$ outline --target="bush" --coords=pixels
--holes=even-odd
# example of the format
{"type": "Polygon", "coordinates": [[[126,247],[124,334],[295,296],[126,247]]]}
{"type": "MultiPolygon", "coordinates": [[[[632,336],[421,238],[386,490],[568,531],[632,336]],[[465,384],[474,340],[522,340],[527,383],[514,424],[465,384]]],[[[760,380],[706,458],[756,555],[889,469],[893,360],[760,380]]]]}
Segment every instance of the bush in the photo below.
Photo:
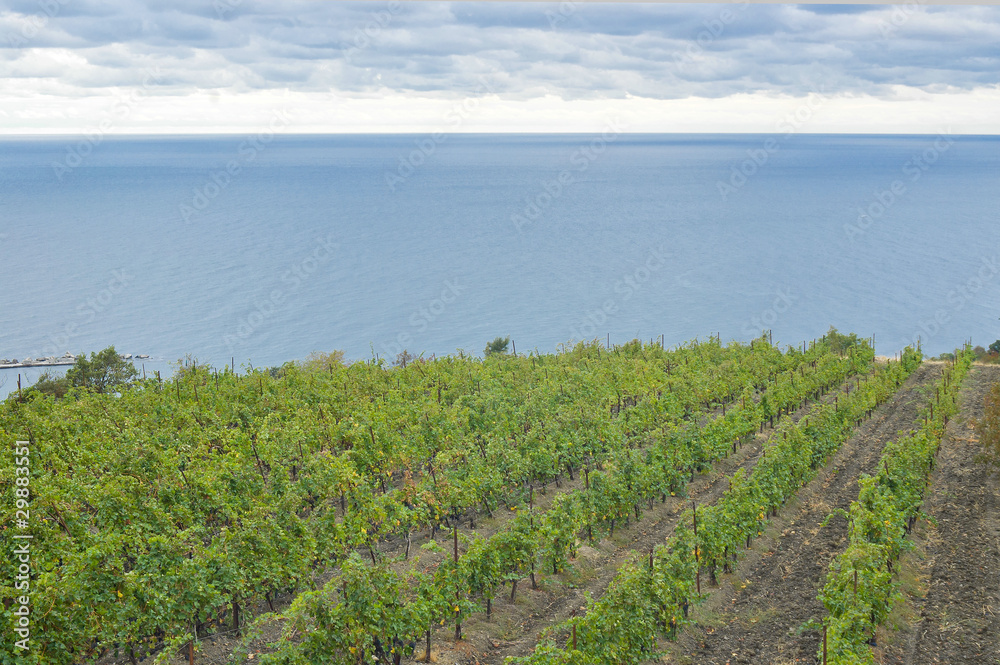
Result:
{"type": "Polygon", "coordinates": [[[510,337],[500,337],[498,336],[491,342],[487,344],[484,350],[484,355],[487,357],[494,354],[498,354],[502,355],[507,353],[510,340],[510,337]]]}
{"type": "Polygon", "coordinates": [[[394,366],[403,368],[405,369],[407,365],[415,360],[417,358],[414,355],[409,353],[405,348],[401,353],[397,354],[395,361],[393,363],[394,366]]]}
{"type": "Polygon", "coordinates": [[[993,466],[1000,467],[1000,383],[995,383],[985,399],[985,409],[984,416],[975,422],[975,430],[983,450],[982,460],[993,466]]]}
{"type": "Polygon", "coordinates": [[[329,353],[314,351],[310,353],[302,364],[304,368],[315,371],[321,371],[332,372],[334,368],[344,367],[344,352],[341,350],[336,350],[329,353]]]}
{"type": "Polygon", "coordinates": [[[55,377],[45,371],[38,379],[31,388],[45,394],[54,396],[58,398],[65,396],[71,386],[67,376],[55,377]]]}
{"type": "Polygon", "coordinates": [[[850,348],[858,346],[860,341],[856,333],[852,333],[849,335],[840,334],[835,327],[831,326],[824,338],[833,352],[842,352],[846,351],[850,348]]]}

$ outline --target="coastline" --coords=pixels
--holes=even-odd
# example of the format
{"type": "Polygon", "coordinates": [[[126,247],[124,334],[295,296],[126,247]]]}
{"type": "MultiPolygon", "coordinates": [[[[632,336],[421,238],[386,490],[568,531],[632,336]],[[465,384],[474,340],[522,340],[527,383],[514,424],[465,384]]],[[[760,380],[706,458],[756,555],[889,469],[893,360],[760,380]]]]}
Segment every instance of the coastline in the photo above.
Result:
{"type": "Polygon", "coordinates": [[[54,361],[47,360],[10,363],[0,363],[0,369],[23,368],[46,367],[74,365],[76,361],[67,359],[58,359],[54,361]]]}
{"type": "MultiPolygon", "coordinates": [[[[11,361],[4,359],[0,360],[0,369],[49,367],[66,366],[74,365],[78,358],[68,353],[60,357],[51,356],[43,358],[28,358],[22,361],[15,359],[11,361]]],[[[146,354],[124,354],[120,357],[125,360],[149,360],[150,356],[146,354]]]]}

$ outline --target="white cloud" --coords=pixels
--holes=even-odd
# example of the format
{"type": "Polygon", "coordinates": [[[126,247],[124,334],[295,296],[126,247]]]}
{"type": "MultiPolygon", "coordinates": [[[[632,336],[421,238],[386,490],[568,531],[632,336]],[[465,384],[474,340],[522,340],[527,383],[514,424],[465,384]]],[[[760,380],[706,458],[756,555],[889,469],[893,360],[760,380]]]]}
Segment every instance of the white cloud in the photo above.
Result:
{"type": "Polygon", "coordinates": [[[862,95],[831,95],[818,105],[815,97],[799,97],[756,92],[716,98],[693,97],[669,100],[632,96],[616,99],[566,99],[551,95],[516,101],[495,95],[461,97],[420,95],[385,91],[366,96],[258,90],[240,94],[201,91],[187,96],[151,95],[133,105],[127,118],[118,119],[114,110],[121,107],[123,97],[85,97],[68,106],[58,95],[37,95],[25,90],[10,90],[5,81],[0,89],[0,114],[9,133],[33,133],[40,125],[61,133],[97,132],[101,118],[116,118],[110,133],[250,133],[264,130],[275,112],[291,109],[293,120],[286,133],[365,132],[426,133],[436,131],[483,132],[600,132],[610,119],[619,118],[630,132],[782,132],[781,121],[800,113],[799,131],[813,133],[935,133],[949,127],[955,134],[999,133],[995,110],[1000,104],[1000,87],[935,94],[896,87],[891,98],[862,95]],[[800,111],[807,107],[814,109],[805,114],[800,111]]]}
{"type": "Polygon", "coordinates": [[[447,106],[465,98],[480,99],[480,111],[459,129],[473,131],[584,131],[609,113],[630,114],[641,131],[766,131],[783,104],[796,104],[822,83],[837,114],[810,131],[934,131],[931,125],[951,112],[973,131],[998,131],[994,103],[1000,72],[1000,9],[993,7],[919,7],[912,11],[888,6],[604,4],[577,3],[571,6],[540,3],[287,2],[279,6],[246,0],[219,16],[207,3],[128,0],[97,3],[75,0],[50,17],[29,0],[11,0],[0,14],[0,110],[7,114],[0,132],[79,132],[122,96],[141,90],[143,100],[115,131],[242,131],[252,129],[259,111],[277,98],[293,98],[307,119],[302,131],[429,131],[447,106]],[[155,90],[139,88],[149,70],[160,72],[155,90]],[[339,99],[344,115],[333,119],[327,112],[331,99],[339,99]]]}

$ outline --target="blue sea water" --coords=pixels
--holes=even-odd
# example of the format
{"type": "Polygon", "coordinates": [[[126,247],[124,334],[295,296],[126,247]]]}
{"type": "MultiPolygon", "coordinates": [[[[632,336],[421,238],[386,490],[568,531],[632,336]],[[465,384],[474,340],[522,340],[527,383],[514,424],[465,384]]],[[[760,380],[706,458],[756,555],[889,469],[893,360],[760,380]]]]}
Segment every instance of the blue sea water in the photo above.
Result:
{"type": "MultiPolygon", "coordinates": [[[[0,141],[0,359],[98,350],[112,344],[121,352],[151,354],[147,367],[169,373],[170,363],[189,355],[202,363],[264,366],[303,358],[312,351],[344,350],[348,358],[393,357],[404,348],[415,354],[478,353],[496,335],[511,335],[519,352],[553,350],[572,339],[664,338],[667,346],[718,332],[724,340],[747,340],[764,328],[789,345],[820,336],[830,327],[875,336],[878,352],[890,355],[919,336],[929,355],[950,350],[967,339],[986,346],[1000,334],[1000,137],[793,135],[452,135],[442,138],[403,135],[281,136],[266,144],[243,137],[19,138],[0,141]]],[[[38,372],[0,371],[1,394],[11,390],[20,372],[28,383],[38,372]]]]}

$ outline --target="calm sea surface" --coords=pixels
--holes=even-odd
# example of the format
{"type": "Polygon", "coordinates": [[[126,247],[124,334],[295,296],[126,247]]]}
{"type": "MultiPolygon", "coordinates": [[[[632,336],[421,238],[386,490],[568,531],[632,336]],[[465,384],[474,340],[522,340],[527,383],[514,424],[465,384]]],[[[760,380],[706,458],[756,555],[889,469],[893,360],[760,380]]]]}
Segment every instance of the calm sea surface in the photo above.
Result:
{"type": "MultiPolygon", "coordinates": [[[[769,135],[574,135],[340,136],[281,136],[266,144],[238,136],[127,139],[31,138],[0,140],[0,358],[23,358],[98,350],[112,344],[121,352],[150,354],[145,368],[168,373],[172,362],[189,355],[202,363],[263,366],[303,358],[313,350],[343,349],[348,358],[393,357],[404,348],[415,354],[480,353],[488,340],[510,334],[519,352],[550,352],[571,339],[664,337],[668,345],[711,334],[745,341],[767,327],[778,341],[793,344],[819,336],[831,326],[876,337],[878,351],[889,355],[920,335],[926,353],[939,354],[967,340],[986,345],[1000,336],[1000,137],[769,135]]],[[[1,394],[37,376],[38,370],[0,371],[1,394]]]]}

